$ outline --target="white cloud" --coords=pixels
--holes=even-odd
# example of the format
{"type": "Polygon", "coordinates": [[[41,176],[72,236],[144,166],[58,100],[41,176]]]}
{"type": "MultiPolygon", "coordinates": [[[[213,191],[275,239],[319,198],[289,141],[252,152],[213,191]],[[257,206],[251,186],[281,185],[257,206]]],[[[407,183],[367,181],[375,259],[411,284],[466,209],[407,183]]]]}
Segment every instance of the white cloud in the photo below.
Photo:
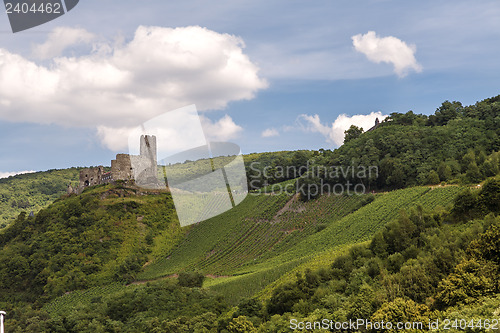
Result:
{"type": "Polygon", "coordinates": [[[27,171],[9,172],[0,172],[0,178],[6,178],[17,175],[21,174],[32,173],[36,172],[37,171],[29,170],[31,171],[27,171]]]}
{"type": "Polygon", "coordinates": [[[261,134],[261,135],[263,138],[274,137],[279,136],[279,131],[277,129],[273,128],[271,128],[264,130],[261,134]]]}
{"type": "Polygon", "coordinates": [[[200,117],[203,129],[208,140],[211,141],[228,141],[237,138],[239,134],[243,131],[242,127],[234,123],[234,122],[230,116],[226,114],[226,115],[217,121],[213,122],[209,119],[202,116],[200,117]]]}
{"type": "MultiPolygon", "coordinates": [[[[94,127],[109,147],[121,145],[104,131],[119,132],[138,125],[160,114],[190,104],[196,104],[198,110],[222,109],[231,101],[252,99],[257,91],[267,87],[267,82],[258,76],[258,69],[243,52],[244,44],[241,38],[227,34],[222,34],[197,26],[175,28],[151,27],[139,26],[134,37],[129,43],[113,44],[100,44],[93,53],[76,57],[56,57],[47,66],[36,63],[5,49],[0,50],[0,119],[16,122],[52,123],[67,126],[94,127]]],[[[216,136],[225,137],[237,133],[239,128],[228,116],[211,125],[222,132],[216,136]]],[[[70,29],[61,29],[59,33],[71,33],[67,40],[76,41],[75,35],[81,36],[83,32],[75,33],[70,29]]],[[[57,49],[49,36],[47,50],[57,49]]]]}
{"type": "Polygon", "coordinates": [[[33,46],[33,55],[38,58],[43,59],[49,59],[60,55],[67,47],[78,44],[89,44],[95,39],[95,35],[81,28],[61,27],[56,27],[49,35],[47,40],[42,44],[37,44],[33,46]]]}
{"type": "MultiPolygon", "coordinates": [[[[176,122],[177,126],[160,126],[146,133],[156,135],[157,139],[158,151],[158,156],[167,156],[206,144],[205,140],[218,142],[227,141],[237,138],[239,134],[243,131],[243,128],[235,123],[228,114],[216,121],[213,121],[201,115],[198,119],[179,119],[176,122]],[[200,138],[193,124],[200,121],[205,136],[200,138]]],[[[138,154],[138,145],[140,135],[144,134],[140,127],[122,127],[118,128],[102,126],[97,127],[97,133],[102,145],[114,151],[127,151],[132,154],[138,154]],[[131,142],[127,140],[130,138],[138,138],[131,142]]]]}
{"type": "Polygon", "coordinates": [[[387,117],[387,115],[383,115],[380,111],[376,112],[373,112],[367,115],[358,115],[350,116],[343,114],[339,115],[334,122],[329,125],[322,124],[319,115],[309,115],[303,114],[298,117],[298,122],[302,129],[306,131],[319,133],[325,136],[327,142],[334,144],[338,146],[342,145],[344,140],[344,132],[352,125],[360,127],[365,131],[374,126],[376,117],[381,121],[387,117]]]}
{"type": "Polygon", "coordinates": [[[417,61],[415,57],[416,47],[414,44],[409,45],[397,38],[392,36],[379,38],[374,31],[370,31],[364,35],[359,34],[352,37],[353,45],[357,51],[363,53],[371,61],[377,63],[385,62],[393,64],[395,73],[400,77],[406,76],[411,69],[417,72],[421,72],[422,67],[417,61]]]}

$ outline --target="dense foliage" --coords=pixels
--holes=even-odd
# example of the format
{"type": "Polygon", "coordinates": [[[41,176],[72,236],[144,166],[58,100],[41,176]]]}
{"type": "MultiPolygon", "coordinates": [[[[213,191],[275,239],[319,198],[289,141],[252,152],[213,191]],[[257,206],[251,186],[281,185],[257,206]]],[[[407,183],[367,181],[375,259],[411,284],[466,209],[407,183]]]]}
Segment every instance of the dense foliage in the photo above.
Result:
{"type": "MultiPolygon", "coordinates": [[[[305,274],[298,274],[295,282],[283,285],[274,290],[272,297],[265,305],[268,317],[274,315],[273,320],[287,312],[293,313],[295,318],[305,318],[319,311],[326,317],[341,321],[360,318],[369,318],[373,321],[420,321],[427,322],[430,317],[436,318],[439,314],[436,310],[444,311],[454,306],[462,306],[500,293],[500,218],[496,215],[498,211],[485,206],[476,219],[463,222],[455,208],[460,202],[458,197],[453,210],[426,212],[420,207],[402,214],[398,220],[388,225],[380,232],[375,235],[369,244],[353,246],[347,254],[336,258],[331,266],[314,271],[306,270],[305,274]]],[[[490,180],[484,188],[473,195],[486,203],[495,200],[499,194],[500,180],[490,180]]],[[[500,304],[499,298],[496,302],[498,308],[500,304]]],[[[268,318],[261,316],[258,321],[268,318]]]]}
{"type": "Polygon", "coordinates": [[[13,319],[8,321],[7,332],[142,332],[187,332],[191,331],[208,332],[212,329],[217,328],[218,318],[227,308],[223,298],[205,289],[181,287],[169,280],[141,286],[129,287],[128,289],[112,294],[94,298],[90,304],[73,311],[67,311],[59,315],[49,316],[45,311],[35,310],[28,306],[13,308],[5,308],[13,319]]]}
{"type": "Polygon", "coordinates": [[[394,113],[387,118],[374,130],[361,134],[354,127],[347,131],[345,144],[334,151],[323,151],[314,161],[315,165],[325,165],[340,172],[323,172],[313,174],[329,183],[354,184],[362,183],[369,189],[384,189],[399,188],[416,185],[437,184],[441,182],[454,183],[477,183],[486,178],[499,174],[500,167],[500,95],[465,107],[459,102],[446,101],[430,116],[415,114],[411,111],[404,114],[394,113]],[[360,168],[376,167],[379,171],[375,176],[358,173],[360,168]],[[350,170],[355,170],[354,175],[350,170]]]}
{"type": "Polygon", "coordinates": [[[319,152],[300,150],[302,151],[288,151],[268,153],[249,154],[244,157],[249,189],[253,190],[270,185],[297,178],[306,173],[310,162],[314,156],[318,156],[319,152]]]}
{"type": "Polygon", "coordinates": [[[35,216],[31,217],[22,212],[13,224],[0,233],[0,282],[0,292],[4,300],[18,300],[41,301],[61,295],[65,292],[101,285],[115,281],[129,282],[142,270],[143,266],[156,251],[154,239],[165,240],[165,232],[173,245],[184,233],[176,223],[175,215],[169,193],[159,193],[138,198],[133,189],[123,189],[106,186],[100,186],[79,196],[72,195],[42,210],[35,216]]]}
{"type": "Polygon", "coordinates": [[[4,228],[14,220],[23,211],[28,214],[32,211],[35,213],[41,209],[46,207],[56,199],[66,192],[68,184],[75,185],[78,179],[79,168],[71,168],[62,170],[51,170],[44,172],[31,173],[12,176],[8,178],[0,179],[0,229],[4,228]]]}

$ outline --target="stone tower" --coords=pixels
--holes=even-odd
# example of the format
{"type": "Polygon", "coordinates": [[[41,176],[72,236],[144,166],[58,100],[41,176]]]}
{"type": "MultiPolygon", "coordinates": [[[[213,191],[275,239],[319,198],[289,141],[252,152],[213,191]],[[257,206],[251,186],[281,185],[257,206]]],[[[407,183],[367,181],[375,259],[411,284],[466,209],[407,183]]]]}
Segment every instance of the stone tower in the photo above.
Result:
{"type": "Polygon", "coordinates": [[[152,135],[141,135],[140,142],[140,156],[144,157],[151,161],[153,165],[157,166],[157,152],[156,137],[152,135]]]}
{"type": "Polygon", "coordinates": [[[133,170],[136,183],[141,184],[146,184],[150,183],[155,184],[157,181],[157,150],[156,137],[151,135],[142,135],[140,139],[140,156],[130,155],[131,166],[133,170]]]}

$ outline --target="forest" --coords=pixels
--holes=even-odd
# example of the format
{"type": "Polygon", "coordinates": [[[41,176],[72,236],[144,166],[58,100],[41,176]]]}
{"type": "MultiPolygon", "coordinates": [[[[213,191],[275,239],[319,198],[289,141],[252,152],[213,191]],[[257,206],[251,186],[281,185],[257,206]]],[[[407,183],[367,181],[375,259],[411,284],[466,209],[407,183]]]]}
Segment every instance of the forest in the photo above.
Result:
{"type": "MultiPolygon", "coordinates": [[[[309,159],[310,172],[300,175],[302,181],[319,183],[321,179],[330,184],[364,184],[368,190],[388,190],[418,185],[455,184],[464,184],[477,183],[486,178],[498,174],[500,157],[500,95],[465,107],[459,102],[446,101],[431,115],[414,114],[411,110],[406,113],[393,113],[381,123],[376,130],[367,132],[353,125],[345,133],[345,143],[335,151],[320,149],[310,154],[298,152],[291,157],[280,155],[268,162],[271,168],[305,165],[309,159]],[[358,169],[376,167],[378,171],[367,176],[349,173],[314,172],[314,170],[358,169]]],[[[270,177],[265,178],[261,173],[248,170],[248,179],[254,179],[258,173],[261,183],[277,183],[290,178],[284,177],[277,179],[270,177]]],[[[273,176],[277,172],[268,172],[273,176]]]]}

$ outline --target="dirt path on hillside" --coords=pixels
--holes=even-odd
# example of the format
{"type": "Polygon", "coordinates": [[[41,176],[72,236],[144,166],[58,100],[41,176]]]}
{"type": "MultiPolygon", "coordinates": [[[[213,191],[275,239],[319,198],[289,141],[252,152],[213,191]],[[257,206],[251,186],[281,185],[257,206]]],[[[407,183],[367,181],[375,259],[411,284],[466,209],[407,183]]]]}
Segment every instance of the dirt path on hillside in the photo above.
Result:
{"type": "Polygon", "coordinates": [[[304,210],[305,209],[299,210],[301,209],[295,210],[291,210],[290,207],[294,202],[298,201],[300,194],[301,193],[296,193],[275,215],[274,217],[280,216],[281,215],[287,211],[293,211],[300,212],[304,210]]]}
{"type": "MultiPolygon", "coordinates": [[[[174,278],[178,278],[178,274],[170,274],[172,275],[163,276],[155,279],[141,280],[134,281],[126,285],[126,286],[135,285],[141,285],[145,284],[149,282],[155,282],[168,279],[174,278]]],[[[228,278],[233,276],[225,275],[219,275],[207,274],[206,273],[205,278],[210,278],[214,279],[221,278],[228,278]]]]}
{"type": "Polygon", "coordinates": [[[453,186],[457,187],[460,185],[456,184],[447,184],[443,185],[431,185],[427,186],[430,187],[432,189],[440,188],[449,187],[453,187],[453,186]]]}

